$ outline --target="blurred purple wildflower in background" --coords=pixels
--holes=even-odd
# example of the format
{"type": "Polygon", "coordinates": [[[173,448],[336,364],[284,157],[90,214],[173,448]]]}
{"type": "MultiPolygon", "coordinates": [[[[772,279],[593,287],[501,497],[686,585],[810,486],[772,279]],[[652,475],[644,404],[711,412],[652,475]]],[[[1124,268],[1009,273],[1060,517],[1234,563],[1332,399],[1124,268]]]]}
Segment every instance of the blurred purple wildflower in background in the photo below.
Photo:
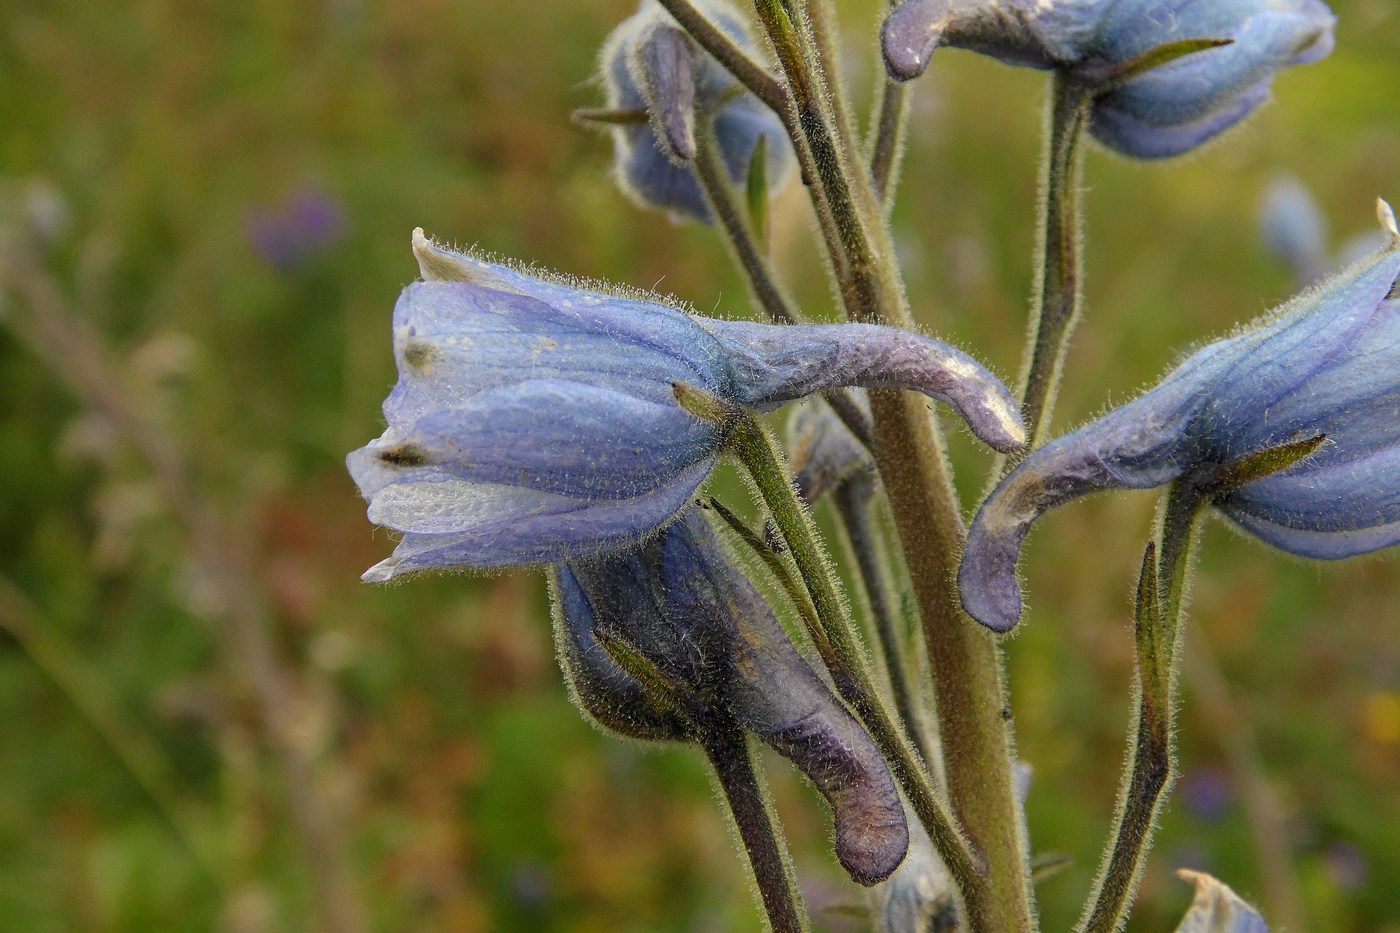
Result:
{"type": "Polygon", "coordinates": [[[1229,812],[1234,796],[1228,773],[1217,767],[1202,767],[1190,771],[1182,777],[1181,788],[1183,801],[1192,815],[1205,822],[1212,823],[1223,819],[1229,812]]]}
{"type": "Polygon", "coordinates": [[[290,272],[302,267],[314,257],[327,251],[343,238],[347,230],[346,216],[340,200],[333,194],[314,184],[304,184],[286,197],[276,202],[259,204],[249,211],[245,226],[247,238],[254,251],[267,263],[282,272],[290,272]]]}
{"type": "Polygon", "coordinates": [[[1355,891],[1365,884],[1370,873],[1370,866],[1364,854],[1353,844],[1342,841],[1330,843],[1324,853],[1324,863],[1328,874],[1338,889],[1345,891],[1355,891]]]}

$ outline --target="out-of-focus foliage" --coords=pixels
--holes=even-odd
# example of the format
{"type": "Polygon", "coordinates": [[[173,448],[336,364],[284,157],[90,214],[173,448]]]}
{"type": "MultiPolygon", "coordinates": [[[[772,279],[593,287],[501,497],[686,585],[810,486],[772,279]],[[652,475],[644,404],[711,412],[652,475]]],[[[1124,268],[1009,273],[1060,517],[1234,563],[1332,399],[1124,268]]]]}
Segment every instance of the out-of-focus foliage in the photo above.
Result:
{"type": "MultiPolygon", "coordinates": [[[[387,322],[398,289],[417,274],[408,243],[412,227],[561,270],[671,291],[707,312],[746,315],[744,292],[712,231],[634,210],[609,179],[610,141],[571,125],[569,110],[599,104],[594,52],[633,0],[558,0],[529,6],[458,0],[207,3],[45,0],[0,11],[0,206],[13,235],[16,203],[34,206],[52,244],[26,275],[52,278],[72,314],[102,337],[128,400],[187,458],[186,479],[218,518],[218,537],[252,556],[233,584],[190,548],[165,484],[7,328],[0,333],[0,818],[0,925],[7,931],[306,930],[327,875],[352,882],[340,909],[381,930],[728,930],[754,927],[751,898],[697,755],[618,744],[587,726],[569,704],[552,653],[542,582],[531,577],[441,578],[376,590],[357,580],[391,545],[368,525],[341,458],[381,429],[378,403],[394,379],[387,322]],[[238,591],[262,605],[287,702],[270,710],[227,602],[238,591]],[[297,828],[285,750],[309,765],[321,829],[297,828]],[[305,854],[330,836],[330,859],[305,854]]],[[[1255,833],[1252,810],[1273,811],[1311,928],[1332,931],[1400,930],[1400,780],[1400,570],[1392,557],[1319,568],[1290,562],[1215,525],[1205,537],[1188,641],[1212,646],[1208,657],[1188,653],[1179,785],[1144,882],[1139,928],[1170,929],[1190,898],[1171,870],[1208,869],[1284,928],[1267,873],[1282,853],[1255,833]]],[[[1400,197],[1400,9],[1388,0],[1336,0],[1338,52],[1277,79],[1275,103],[1195,158],[1145,169],[1097,151],[1088,158],[1088,311],[1071,353],[1058,424],[1069,428],[1156,379],[1189,346],[1284,300],[1293,283],[1256,241],[1256,201],[1280,167],[1313,189],[1339,238],[1369,228],[1374,196],[1400,197]]],[[[1084,896],[1111,813],[1129,706],[1129,590],[1154,501],[1147,495],[1090,500],[1047,517],[1026,550],[1030,625],[1008,647],[1020,754],[1037,772],[1028,815],[1035,847],[1076,857],[1040,890],[1047,928],[1067,927],[1084,896]]],[[[928,327],[1014,379],[1030,285],[1043,77],[949,50],[915,91],[914,125],[894,224],[917,313],[928,327]]],[[[814,913],[857,897],[833,861],[818,798],[776,759],[770,769],[814,913]]],[[[804,308],[820,319],[831,305],[795,184],[775,206],[773,245],[804,308]]],[[[842,3],[850,77],[866,86],[875,73],[877,2],[842,3]]],[[[952,449],[969,497],[988,459],[956,428],[952,449]]],[[[0,314],[18,321],[31,303],[7,290],[0,314]]]]}

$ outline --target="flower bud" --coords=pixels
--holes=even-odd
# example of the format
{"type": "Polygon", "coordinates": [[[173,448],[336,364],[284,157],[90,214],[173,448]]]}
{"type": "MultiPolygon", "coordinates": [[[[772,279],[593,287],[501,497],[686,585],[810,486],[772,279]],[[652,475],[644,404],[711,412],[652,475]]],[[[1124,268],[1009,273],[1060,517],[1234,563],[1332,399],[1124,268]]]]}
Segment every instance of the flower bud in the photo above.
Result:
{"type": "Polygon", "coordinates": [[[791,645],[768,605],[727,556],[700,511],[691,509],[640,549],[558,568],[557,577],[560,653],[577,700],[595,720],[623,734],[641,738],[694,739],[704,729],[749,730],[801,769],[832,807],[838,859],[856,881],[869,886],[887,877],[904,858],[909,832],[894,781],[871,738],[791,645]],[[595,635],[601,631],[621,641],[671,687],[685,719],[657,704],[646,688],[598,651],[595,635]]]}
{"type": "Polygon", "coordinates": [[[572,697],[581,710],[601,727],[624,737],[650,741],[688,742],[692,737],[693,727],[677,709],[680,698],[672,696],[673,703],[652,694],[620,666],[597,640],[593,612],[581,585],[571,568],[566,565],[556,565],[550,573],[551,602],[554,609],[556,650],[572,697]]]}

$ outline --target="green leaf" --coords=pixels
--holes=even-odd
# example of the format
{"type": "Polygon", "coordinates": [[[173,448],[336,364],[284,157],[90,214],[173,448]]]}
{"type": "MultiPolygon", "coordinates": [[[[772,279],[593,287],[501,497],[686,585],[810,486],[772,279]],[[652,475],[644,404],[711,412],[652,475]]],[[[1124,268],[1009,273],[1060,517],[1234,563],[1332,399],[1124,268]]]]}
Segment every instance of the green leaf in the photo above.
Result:
{"type": "Polygon", "coordinates": [[[649,112],[644,108],[627,108],[621,109],[599,108],[581,108],[573,111],[571,117],[574,122],[584,125],[610,126],[619,125],[636,125],[649,123],[649,112]]]}
{"type": "Polygon", "coordinates": [[[1085,80],[1095,95],[1106,93],[1147,72],[1161,67],[1193,54],[1233,44],[1234,38],[1191,38],[1164,43],[1148,50],[1129,60],[1102,69],[1085,80]]]}
{"type": "Polygon", "coordinates": [[[1254,453],[1226,467],[1206,485],[1212,494],[1218,496],[1258,479],[1286,470],[1311,456],[1327,441],[1326,434],[1318,434],[1254,453]]]}

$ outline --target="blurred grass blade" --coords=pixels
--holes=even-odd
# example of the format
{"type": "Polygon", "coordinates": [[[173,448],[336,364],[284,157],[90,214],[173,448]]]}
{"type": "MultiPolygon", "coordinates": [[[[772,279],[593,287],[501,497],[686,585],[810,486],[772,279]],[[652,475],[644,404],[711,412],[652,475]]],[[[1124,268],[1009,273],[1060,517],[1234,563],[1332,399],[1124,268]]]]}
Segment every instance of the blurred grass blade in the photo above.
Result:
{"type": "Polygon", "coordinates": [[[225,890],[223,874],[216,866],[219,860],[199,841],[200,835],[182,811],[179,792],[170,778],[158,746],[120,712],[120,704],[104,689],[101,675],[86,662],[40,614],[26,595],[10,581],[0,576],[0,627],[7,631],[109,748],[151,801],[189,853],[202,874],[219,890],[225,890]]]}

